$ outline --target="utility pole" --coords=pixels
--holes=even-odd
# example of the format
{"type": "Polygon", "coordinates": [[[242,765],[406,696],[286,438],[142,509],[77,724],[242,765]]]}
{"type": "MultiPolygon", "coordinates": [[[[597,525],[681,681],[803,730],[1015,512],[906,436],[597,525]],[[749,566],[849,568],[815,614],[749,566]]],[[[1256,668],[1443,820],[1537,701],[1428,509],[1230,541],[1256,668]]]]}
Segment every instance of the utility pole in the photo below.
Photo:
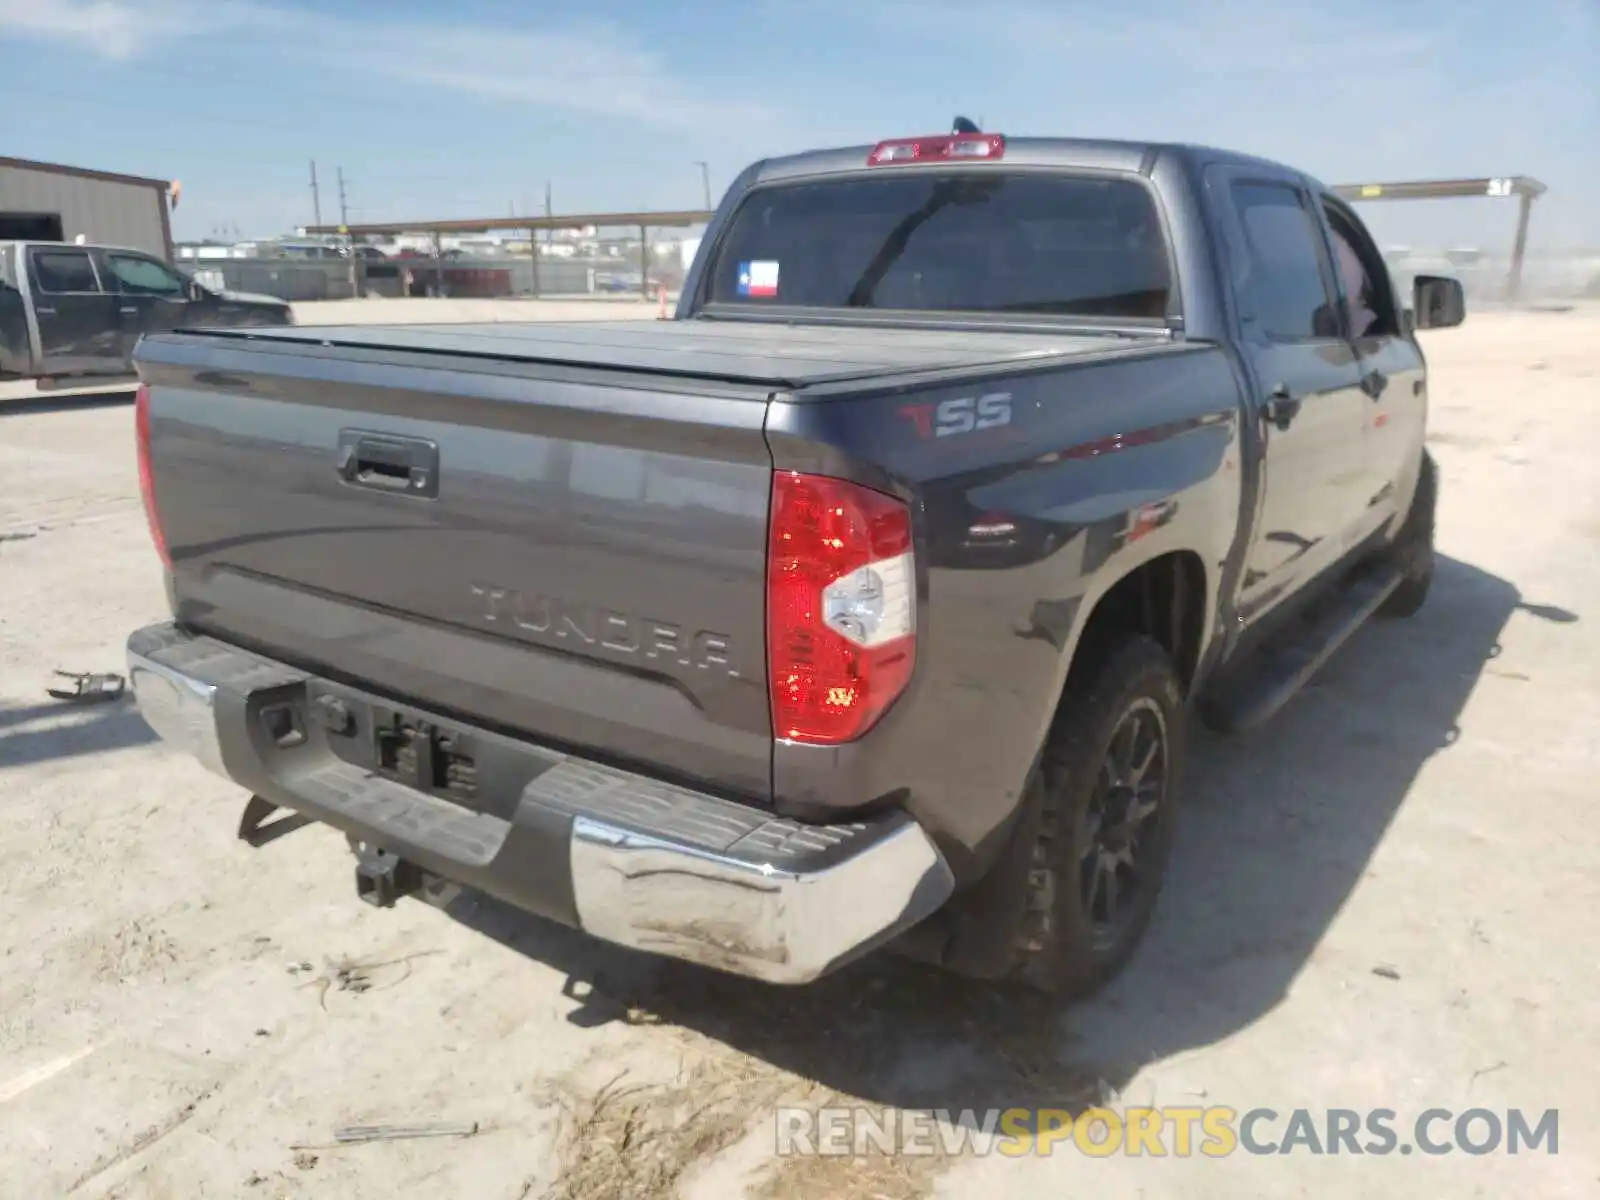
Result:
{"type": "Polygon", "coordinates": [[[310,161],[310,182],[313,205],[314,224],[321,225],[322,221],[320,206],[320,198],[316,164],[315,160],[310,161]]]}
{"type": "Polygon", "coordinates": [[[348,207],[345,180],[341,166],[336,167],[340,215],[340,226],[346,238],[346,252],[348,256],[351,293],[352,298],[359,299],[364,295],[363,264],[361,257],[356,252],[353,238],[348,231],[348,207]]]}
{"type": "Polygon", "coordinates": [[[712,201],[708,163],[704,161],[698,161],[694,164],[700,168],[702,178],[704,197],[704,207],[708,212],[712,207],[712,201]]]}

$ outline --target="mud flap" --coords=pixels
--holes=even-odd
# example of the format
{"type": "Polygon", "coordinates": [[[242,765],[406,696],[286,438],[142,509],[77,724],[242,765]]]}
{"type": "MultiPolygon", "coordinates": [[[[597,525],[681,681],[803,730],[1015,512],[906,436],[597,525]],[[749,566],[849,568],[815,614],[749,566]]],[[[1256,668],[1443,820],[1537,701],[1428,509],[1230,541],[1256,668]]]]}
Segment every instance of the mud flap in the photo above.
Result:
{"type": "Polygon", "coordinates": [[[974,885],[953,897],[945,910],[934,917],[946,921],[948,939],[943,948],[942,966],[957,974],[976,979],[1002,979],[1012,970],[1029,900],[1034,841],[1038,833],[1043,794],[1038,763],[1030,773],[1023,796],[1010,822],[1002,828],[1003,841],[993,864],[974,885]]]}

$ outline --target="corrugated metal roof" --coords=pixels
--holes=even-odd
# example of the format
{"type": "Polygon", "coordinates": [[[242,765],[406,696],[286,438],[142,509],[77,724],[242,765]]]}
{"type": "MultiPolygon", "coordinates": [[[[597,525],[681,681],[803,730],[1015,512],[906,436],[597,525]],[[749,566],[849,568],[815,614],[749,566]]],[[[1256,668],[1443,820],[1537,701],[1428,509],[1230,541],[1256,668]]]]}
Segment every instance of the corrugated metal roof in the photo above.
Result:
{"type": "Polygon", "coordinates": [[[166,190],[171,186],[170,181],[101,171],[93,169],[0,156],[0,167],[4,167],[55,175],[63,175],[114,183],[144,186],[166,190]]]}

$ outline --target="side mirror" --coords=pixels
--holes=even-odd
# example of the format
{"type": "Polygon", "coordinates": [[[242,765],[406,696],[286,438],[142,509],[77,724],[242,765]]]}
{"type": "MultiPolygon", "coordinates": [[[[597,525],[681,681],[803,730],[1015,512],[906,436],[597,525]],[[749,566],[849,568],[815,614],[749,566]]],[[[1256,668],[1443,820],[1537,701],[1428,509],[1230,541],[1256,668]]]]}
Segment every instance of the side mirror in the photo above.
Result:
{"type": "Polygon", "coordinates": [[[1458,327],[1465,319],[1464,290],[1459,280],[1449,277],[1418,274],[1414,280],[1414,294],[1415,328],[1419,330],[1458,327]]]}
{"type": "Polygon", "coordinates": [[[1320,338],[1339,338],[1342,334],[1338,310],[1331,305],[1324,304],[1315,309],[1312,315],[1312,325],[1313,335],[1320,338]]]}

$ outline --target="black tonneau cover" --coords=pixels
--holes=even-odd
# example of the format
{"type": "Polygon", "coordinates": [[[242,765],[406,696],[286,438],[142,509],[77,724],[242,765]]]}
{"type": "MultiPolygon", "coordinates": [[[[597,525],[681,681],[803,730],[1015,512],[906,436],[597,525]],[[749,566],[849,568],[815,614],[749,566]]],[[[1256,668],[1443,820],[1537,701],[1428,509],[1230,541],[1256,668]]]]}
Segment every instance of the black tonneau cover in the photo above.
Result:
{"type": "Polygon", "coordinates": [[[742,321],[648,321],[556,322],[358,326],[302,326],[277,329],[207,330],[208,335],[285,343],[495,358],[500,360],[566,364],[792,387],[925,369],[996,366],[1023,361],[1069,357],[1129,346],[1127,337],[1063,333],[1024,333],[1001,331],[805,325],[742,321]]]}

